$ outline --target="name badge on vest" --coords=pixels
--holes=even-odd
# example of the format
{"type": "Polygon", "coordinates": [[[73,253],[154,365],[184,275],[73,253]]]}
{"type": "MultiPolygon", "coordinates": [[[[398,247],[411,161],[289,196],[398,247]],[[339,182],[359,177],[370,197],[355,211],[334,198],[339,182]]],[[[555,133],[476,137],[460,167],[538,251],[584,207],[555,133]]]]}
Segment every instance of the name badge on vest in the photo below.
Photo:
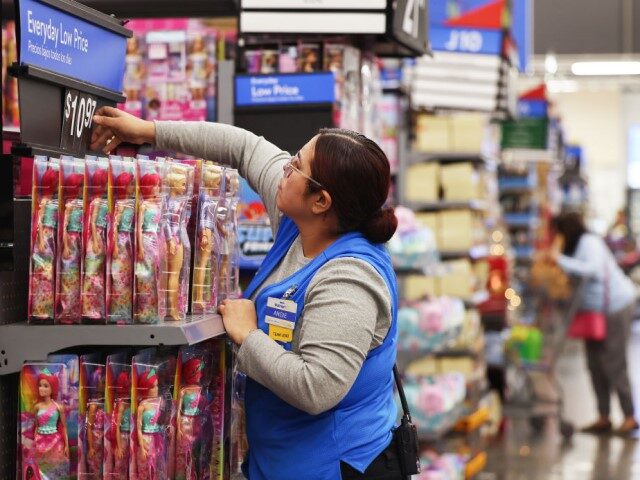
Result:
{"type": "Polygon", "coordinates": [[[265,323],[269,325],[269,337],[280,342],[291,342],[293,338],[293,331],[295,327],[297,311],[297,303],[291,300],[269,297],[267,303],[265,314],[265,323]]]}

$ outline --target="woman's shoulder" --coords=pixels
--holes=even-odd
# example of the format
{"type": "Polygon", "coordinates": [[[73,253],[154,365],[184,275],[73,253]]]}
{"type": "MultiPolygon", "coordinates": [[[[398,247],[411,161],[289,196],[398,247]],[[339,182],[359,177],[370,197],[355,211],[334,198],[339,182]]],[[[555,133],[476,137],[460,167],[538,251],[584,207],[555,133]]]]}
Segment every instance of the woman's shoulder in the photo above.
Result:
{"type": "Polygon", "coordinates": [[[384,299],[385,303],[390,302],[390,293],[385,281],[380,273],[369,263],[365,260],[353,257],[338,257],[330,260],[319,269],[316,273],[310,284],[310,288],[317,286],[324,285],[338,289],[349,287],[359,289],[366,290],[384,299]]]}

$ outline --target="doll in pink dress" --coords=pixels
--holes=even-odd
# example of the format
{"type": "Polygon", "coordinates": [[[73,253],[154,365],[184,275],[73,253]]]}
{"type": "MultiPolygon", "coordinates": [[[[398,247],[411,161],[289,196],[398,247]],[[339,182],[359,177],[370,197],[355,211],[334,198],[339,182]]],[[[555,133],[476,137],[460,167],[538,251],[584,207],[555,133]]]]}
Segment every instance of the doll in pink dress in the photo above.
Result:
{"type": "Polygon", "coordinates": [[[90,184],[92,196],[90,200],[88,212],[85,222],[85,252],[83,269],[82,312],[83,318],[93,322],[105,321],[105,310],[106,240],[108,216],[108,203],[105,197],[108,175],[106,169],[97,169],[90,178],[90,184]]]}
{"type": "Polygon", "coordinates": [[[81,282],[80,277],[81,269],[83,220],[84,215],[83,192],[84,175],[77,173],[72,173],[66,178],[64,186],[64,214],[61,244],[62,249],[59,266],[58,305],[58,312],[57,319],[61,323],[79,323],[81,314],[81,282]]]}
{"type": "Polygon", "coordinates": [[[103,478],[104,426],[105,417],[104,404],[104,370],[101,368],[96,368],[91,377],[89,390],[91,398],[89,398],[87,404],[86,427],[86,466],[87,480],[99,480],[103,478]]]}
{"type": "Polygon", "coordinates": [[[110,447],[106,450],[105,475],[105,479],[112,480],[128,480],[129,458],[129,442],[131,430],[131,403],[130,405],[131,385],[128,371],[123,371],[117,376],[114,392],[114,396],[112,412],[108,438],[110,447]]]}
{"type": "Polygon", "coordinates": [[[40,199],[33,217],[33,225],[32,230],[34,237],[32,243],[30,289],[30,316],[32,320],[40,321],[53,320],[54,316],[55,268],[57,249],[57,229],[59,205],[56,198],[59,178],[59,173],[57,169],[47,168],[41,178],[39,188],[40,199]]]}
{"type": "Polygon", "coordinates": [[[158,293],[160,276],[160,256],[161,240],[160,236],[161,204],[160,188],[161,182],[160,176],[155,173],[146,173],[140,180],[140,193],[142,198],[138,207],[136,227],[136,246],[137,252],[135,266],[135,318],[138,323],[157,323],[164,309],[160,302],[161,297],[158,293]]]}
{"type": "Polygon", "coordinates": [[[136,411],[136,428],[135,447],[137,474],[137,480],[165,480],[167,474],[166,470],[165,451],[167,441],[163,427],[160,423],[160,419],[162,407],[162,399],[159,395],[158,378],[155,368],[144,373],[140,378],[138,384],[138,393],[141,398],[136,411]]]}
{"type": "Polygon", "coordinates": [[[33,456],[41,478],[60,480],[65,480],[69,478],[69,446],[64,407],[55,401],[59,390],[59,378],[45,367],[38,377],[38,399],[34,407],[35,418],[34,445],[33,456]]]}
{"type": "Polygon", "coordinates": [[[201,412],[203,396],[201,384],[205,366],[204,361],[199,358],[191,358],[182,365],[182,373],[183,385],[179,393],[177,407],[177,424],[176,473],[176,480],[197,480],[201,478],[199,474],[200,466],[197,452],[198,442],[200,438],[202,416],[201,412]]]}

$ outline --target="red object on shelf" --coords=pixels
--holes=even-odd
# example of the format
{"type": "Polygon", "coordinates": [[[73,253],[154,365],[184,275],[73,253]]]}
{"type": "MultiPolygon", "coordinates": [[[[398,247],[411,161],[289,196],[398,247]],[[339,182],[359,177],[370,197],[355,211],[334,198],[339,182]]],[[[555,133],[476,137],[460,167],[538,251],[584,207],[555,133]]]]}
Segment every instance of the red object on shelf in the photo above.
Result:
{"type": "Polygon", "coordinates": [[[486,288],[489,293],[489,298],[478,306],[478,310],[482,313],[489,314],[505,314],[507,302],[506,303],[505,292],[508,287],[508,262],[506,256],[490,256],[487,260],[489,272],[486,288]]]}
{"type": "Polygon", "coordinates": [[[541,85],[525,92],[519,96],[519,100],[541,100],[546,101],[547,99],[546,88],[545,84],[541,84],[541,85]]]}

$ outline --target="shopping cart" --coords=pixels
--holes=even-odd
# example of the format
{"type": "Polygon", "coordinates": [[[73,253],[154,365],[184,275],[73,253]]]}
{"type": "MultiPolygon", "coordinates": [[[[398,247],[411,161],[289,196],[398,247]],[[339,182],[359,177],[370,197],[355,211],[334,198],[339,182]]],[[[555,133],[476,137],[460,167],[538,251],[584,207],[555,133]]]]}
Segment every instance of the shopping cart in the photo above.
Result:
{"type": "Polygon", "coordinates": [[[564,348],[569,325],[579,307],[580,295],[584,281],[572,280],[572,294],[566,299],[554,299],[541,289],[530,288],[524,293],[525,303],[521,317],[523,323],[537,327],[542,334],[543,339],[541,352],[537,361],[523,360],[520,351],[508,342],[505,349],[505,380],[506,386],[504,412],[512,418],[528,418],[529,423],[536,434],[541,432],[548,418],[555,418],[561,435],[565,441],[570,440],[574,432],[574,426],[563,417],[563,389],[556,375],[557,361],[564,348]]]}

